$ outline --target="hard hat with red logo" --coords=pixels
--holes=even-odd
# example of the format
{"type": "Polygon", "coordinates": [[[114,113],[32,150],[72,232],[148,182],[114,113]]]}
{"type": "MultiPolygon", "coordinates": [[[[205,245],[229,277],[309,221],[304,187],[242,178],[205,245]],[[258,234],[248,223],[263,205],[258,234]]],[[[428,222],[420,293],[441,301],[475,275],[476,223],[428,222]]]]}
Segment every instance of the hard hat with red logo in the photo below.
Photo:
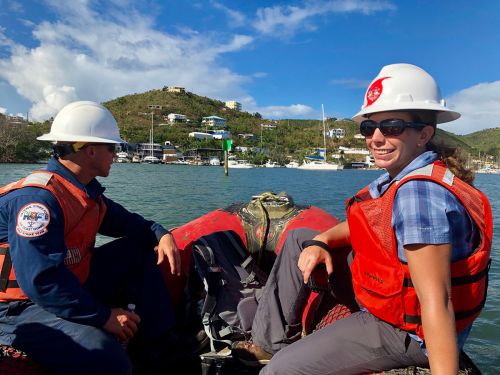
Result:
{"type": "Polygon", "coordinates": [[[445,101],[441,96],[440,90],[434,78],[423,69],[414,65],[408,64],[391,64],[383,67],[377,77],[372,81],[365,94],[364,102],[360,111],[352,119],[359,123],[369,115],[374,113],[388,111],[421,110],[437,112],[437,123],[442,123],[452,121],[459,118],[460,114],[447,108],[445,101]]]}
{"type": "Polygon", "coordinates": [[[100,104],[90,101],[77,101],[67,105],[60,110],[53,121],[50,132],[37,138],[39,140],[44,140],[56,142],[79,142],[110,143],[124,143],[125,141],[120,138],[119,131],[116,121],[110,111],[100,104]]]}

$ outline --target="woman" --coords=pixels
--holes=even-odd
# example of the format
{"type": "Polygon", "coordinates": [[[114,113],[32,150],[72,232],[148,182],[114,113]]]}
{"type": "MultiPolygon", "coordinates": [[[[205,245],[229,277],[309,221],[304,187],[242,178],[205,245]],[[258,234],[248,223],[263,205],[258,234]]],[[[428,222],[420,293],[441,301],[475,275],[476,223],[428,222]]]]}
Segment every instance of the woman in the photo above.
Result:
{"type": "Polygon", "coordinates": [[[252,330],[253,341],[236,343],[233,347],[234,355],[248,363],[270,364],[262,369],[261,374],[355,374],[411,366],[430,366],[432,374],[456,374],[458,370],[458,356],[472,325],[484,304],[492,234],[491,208],[485,196],[470,185],[473,175],[450,153],[438,155],[431,143],[437,124],[457,119],[461,115],[446,108],[434,79],[421,68],[408,64],[393,64],[383,68],[368,88],[362,110],[353,118],[358,124],[377,166],[388,171],[347,202],[347,220],[306,242],[307,234],[291,235],[277,259],[259,305],[252,330]],[[358,303],[360,310],[300,340],[300,312],[306,300],[307,290],[305,286],[316,265],[324,263],[329,274],[336,270],[335,283],[345,283],[351,276],[343,271],[342,262],[335,248],[351,244],[355,255],[350,264],[355,301],[348,293],[340,298],[346,304],[358,303]]]}

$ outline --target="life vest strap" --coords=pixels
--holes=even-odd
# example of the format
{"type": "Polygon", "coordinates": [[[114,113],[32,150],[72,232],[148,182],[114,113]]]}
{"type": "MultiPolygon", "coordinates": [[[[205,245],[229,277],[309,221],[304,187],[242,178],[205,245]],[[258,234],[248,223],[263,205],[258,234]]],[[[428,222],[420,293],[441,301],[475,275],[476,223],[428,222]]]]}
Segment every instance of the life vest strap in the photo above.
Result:
{"type": "MultiPolygon", "coordinates": [[[[488,276],[490,262],[488,265],[482,270],[475,274],[468,275],[457,277],[452,277],[451,281],[451,285],[454,286],[469,284],[477,282],[488,276]]],[[[411,278],[404,278],[403,283],[403,287],[413,288],[414,286],[411,278]]]]}
{"type": "MultiPolygon", "coordinates": [[[[465,319],[471,316],[473,316],[480,312],[483,308],[485,304],[486,298],[484,298],[480,304],[473,308],[468,310],[458,311],[455,312],[455,320],[457,321],[465,319]]],[[[422,324],[421,317],[420,315],[409,315],[405,314],[404,316],[404,320],[406,323],[420,325],[422,324]]]]}

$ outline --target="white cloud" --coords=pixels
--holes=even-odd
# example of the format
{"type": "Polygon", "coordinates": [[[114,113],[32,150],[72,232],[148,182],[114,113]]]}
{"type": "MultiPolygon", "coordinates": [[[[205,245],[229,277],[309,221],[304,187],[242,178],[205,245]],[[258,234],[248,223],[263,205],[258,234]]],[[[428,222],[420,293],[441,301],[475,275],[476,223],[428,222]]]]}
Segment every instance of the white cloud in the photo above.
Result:
{"type": "Polygon", "coordinates": [[[35,48],[27,48],[10,40],[0,28],[0,44],[10,51],[10,57],[0,59],[0,76],[16,89],[18,93],[33,103],[30,113],[34,119],[43,120],[53,115],[65,104],[74,100],[90,100],[103,101],[134,92],[140,92],[168,85],[179,85],[202,95],[216,98],[245,96],[242,85],[252,78],[237,74],[218,64],[222,54],[237,51],[252,43],[253,39],[245,35],[235,35],[224,41],[214,40],[213,36],[200,35],[192,32],[180,35],[172,35],[155,30],[153,20],[136,12],[129,6],[123,9],[116,8],[102,16],[90,8],[87,1],[63,2],[51,0],[51,4],[59,14],[58,21],[41,23],[34,28],[33,35],[39,45],[35,48]]]}
{"type": "Polygon", "coordinates": [[[287,106],[258,106],[253,98],[249,96],[236,99],[242,103],[243,110],[252,113],[258,112],[265,118],[277,119],[284,118],[305,118],[309,117],[313,115],[317,115],[317,111],[316,111],[311,107],[301,104],[294,104],[287,106]]]}
{"type": "Polygon", "coordinates": [[[318,0],[305,2],[302,7],[288,5],[284,6],[283,5],[263,8],[259,8],[256,15],[257,17],[253,25],[256,30],[263,34],[270,34],[278,36],[289,36],[294,34],[299,30],[315,30],[316,26],[312,22],[312,18],[318,16],[330,13],[346,13],[359,12],[365,14],[369,14],[380,11],[389,10],[394,10],[396,7],[390,1],[346,0],[318,0]]]}
{"type": "Polygon", "coordinates": [[[211,3],[214,7],[214,8],[218,9],[222,11],[227,15],[230,20],[230,25],[234,27],[240,26],[244,25],[245,21],[245,17],[243,13],[233,10],[229,8],[221,3],[217,1],[211,1],[211,3]]]}
{"type": "Polygon", "coordinates": [[[5,115],[7,111],[7,109],[3,107],[0,107],[0,114],[1,114],[5,115]]]}
{"type": "Polygon", "coordinates": [[[486,83],[481,83],[466,89],[460,91],[447,98],[447,103],[449,107],[461,113],[462,117],[455,121],[438,126],[445,130],[458,134],[467,134],[481,130],[500,126],[500,81],[486,83]]]}

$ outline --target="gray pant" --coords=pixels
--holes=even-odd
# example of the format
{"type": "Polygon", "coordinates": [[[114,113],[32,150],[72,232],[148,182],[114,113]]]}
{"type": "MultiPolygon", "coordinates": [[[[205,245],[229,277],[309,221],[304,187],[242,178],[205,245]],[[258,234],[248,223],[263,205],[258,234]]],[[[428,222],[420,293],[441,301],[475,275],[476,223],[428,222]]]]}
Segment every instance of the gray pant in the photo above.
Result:
{"type": "MultiPolygon", "coordinates": [[[[253,341],[267,351],[275,354],[270,363],[262,369],[261,374],[300,374],[315,375],[338,374],[358,374],[369,371],[381,371],[393,368],[428,364],[427,358],[422,352],[418,343],[410,338],[407,333],[381,321],[366,311],[359,311],[301,339],[301,321],[302,313],[310,293],[297,266],[297,261],[301,251],[301,243],[306,239],[312,238],[317,233],[308,229],[299,229],[290,232],[275,262],[258,307],[252,329],[253,341]]],[[[343,303],[352,308],[355,304],[349,272],[347,251],[334,251],[334,284],[336,297],[343,303]]]]}

